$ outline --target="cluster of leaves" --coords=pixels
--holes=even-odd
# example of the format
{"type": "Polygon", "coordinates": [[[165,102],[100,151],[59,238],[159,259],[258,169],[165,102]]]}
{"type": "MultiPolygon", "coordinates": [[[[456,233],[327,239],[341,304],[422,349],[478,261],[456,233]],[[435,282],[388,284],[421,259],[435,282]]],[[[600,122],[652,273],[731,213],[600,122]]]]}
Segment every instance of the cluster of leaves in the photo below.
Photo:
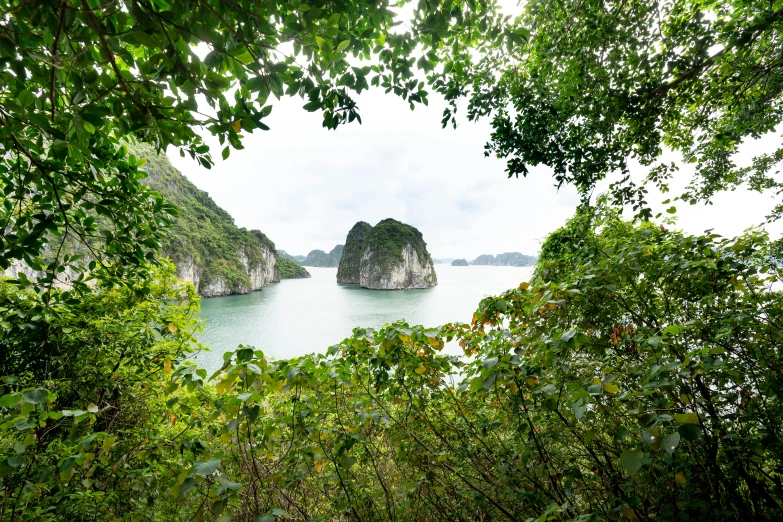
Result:
{"type": "MultiPolygon", "coordinates": [[[[783,74],[778,66],[783,22],[783,3],[755,0],[627,2],[536,0],[525,3],[522,15],[503,30],[518,37],[506,46],[488,43],[483,52],[472,55],[458,48],[443,58],[444,70],[430,76],[437,90],[452,102],[444,114],[443,125],[453,122],[459,99],[468,98],[467,118],[491,117],[493,132],[485,152],[507,159],[509,176],[528,175],[530,165],[551,166],[558,184],[573,183],[587,198],[598,181],[611,174],[618,176],[612,191],[618,201],[632,203],[639,215],[651,217],[645,201],[648,182],[665,190],[679,166],[665,159],[664,150],[674,150],[695,167],[691,184],[679,197],[692,203],[707,201],[717,192],[747,184],[751,189],[780,195],[783,185],[779,175],[783,149],[763,151],[747,166],[734,161],[741,144],[773,132],[781,121],[780,101],[783,96],[783,74]],[[630,167],[637,163],[646,168],[647,176],[642,185],[630,178],[630,167]]],[[[783,215],[783,205],[778,204],[771,216],[783,215]]]]}
{"type": "Polygon", "coordinates": [[[182,430],[167,413],[165,377],[174,364],[200,347],[193,336],[201,327],[195,316],[200,306],[193,285],[182,286],[174,276],[174,266],[164,262],[142,282],[90,293],[65,305],[49,306],[40,295],[0,282],[0,372],[3,376],[0,389],[0,520],[78,520],[122,518],[123,514],[150,512],[150,518],[170,519],[177,511],[176,503],[159,501],[156,497],[157,488],[165,488],[167,475],[176,463],[173,442],[182,430]]]}
{"type": "MultiPolygon", "coordinates": [[[[757,231],[729,241],[712,235],[692,237],[648,225],[636,226],[620,220],[612,210],[581,214],[550,238],[548,252],[562,251],[563,238],[596,226],[601,231],[582,234],[584,245],[559,256],[543,255],[535,280],[481,303],[471,324],[451,324],[434,330],[394,323],[378,331],[360,329],[326,354],[274,362],[247,346],[225,356],[225,365],[214,374],[214,394],[205,393],[178,400],[178,418],[200,427],[211,451],[191,458],[216,462],[219,478],[197,482],[202,499],[217,499],[211,488],[235,485],[228,498],[215,500],[218,510],[229,504],[239,520],[286,515],[296,520],[455,520],[777,520],[781,514],[781,425],[779,340],[783,331],[783,294],[769,289],[783,278],[781,269],[770,263],[769,241],[757,231]],[[465,357],[440,353],[451,340],[458,341],[465,357]],[[211,411],[210,423],[200,412],[211,411]]],[[[179,375],[192,375],[194,367],[182,366],[179,375]]]]}

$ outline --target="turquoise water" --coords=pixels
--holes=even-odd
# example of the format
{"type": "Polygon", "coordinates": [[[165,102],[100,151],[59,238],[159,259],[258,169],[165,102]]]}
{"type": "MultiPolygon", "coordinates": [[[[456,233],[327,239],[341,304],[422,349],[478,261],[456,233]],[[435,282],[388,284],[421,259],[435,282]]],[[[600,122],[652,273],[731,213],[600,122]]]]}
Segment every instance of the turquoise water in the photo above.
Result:
{"type": "Polygon", "coordinates": [[[439,286],[421,290],[375,291],[360,288],[356,285],[340,285],[335,282],[336,268],[308,268],[313,277],[306,279],[286,280],[246,295],[203,299],[201,317],[206,321],[205,331],[199,339],[212,350],[196,357],[200,364],[211,370],[222,365],[222,354],[244,344],[263,350],[268,357],[283,359],[325,350],[350,335],[354,327],[378,327],[398,319],[431,327],[450,322],[469,322],[481,298],[503,292],[529,279],[532,268],[480,266],[460,267],[436,265],[439,286]]]}

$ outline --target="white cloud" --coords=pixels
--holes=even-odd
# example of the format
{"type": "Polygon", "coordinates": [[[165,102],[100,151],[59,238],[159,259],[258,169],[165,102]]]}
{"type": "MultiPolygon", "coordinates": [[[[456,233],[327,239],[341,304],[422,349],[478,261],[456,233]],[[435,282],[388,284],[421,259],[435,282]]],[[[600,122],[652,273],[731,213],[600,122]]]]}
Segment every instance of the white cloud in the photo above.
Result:
{"type": "MultiPolygon", "coordinates": [[[[358,97],[363,124],[351,124],[333,132],[322,128],[320,115],[302,110],[303,100],[289,98],[277,103],[267,122],[272,130],[245,136],[243,151],[232,150],[230,159],[222,162],[217,140],[209,140],[217,165],[209,172],[177,154],[170,154],[175,166],[233,216],[239,226],[262,229],[282,250],[303,255],[313,249],[330,250],[335,244],[343,243],[350,226],[361,220],[374,224],[389,216],[416,226],[423,233],[433,257],[464,257],[470,259],[484,253],[495,254],[508,251],[535,253],[542,239],[572,215],[579,199],[573,187],[557,190],[547,168],[533,168],[528,179],[506,179],[504,161],[483,156],[483,147],[490,134],[489,122],[470,123],[464,120],[457,131],[439,126],[444,103],[433,95],[429,107],[419,106],[412,112],[404,101],[375,89],[358,97]]],[[[721,194],[710,207],[679,205],[679,226],[693,233],[710,228],[730,236],[762,221],[775,202],[768,196],[742,192],[721,194]]],[[[665,196],[649,198],[659,206],[665,196]]],[[[758,142],[748,147],[758,151],[758,142]]],[[[780,234],[781,225],[771,227],[780,234]]]]}

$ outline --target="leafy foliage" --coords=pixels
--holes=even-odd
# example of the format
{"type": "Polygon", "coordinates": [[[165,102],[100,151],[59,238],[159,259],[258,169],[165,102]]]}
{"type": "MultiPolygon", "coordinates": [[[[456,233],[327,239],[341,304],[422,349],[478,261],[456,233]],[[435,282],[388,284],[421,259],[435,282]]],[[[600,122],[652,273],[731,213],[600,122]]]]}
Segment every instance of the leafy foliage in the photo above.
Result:
{"type": "MultiPolygon", "coordinates": [[[[573,182],[587,198],[597,182],[610,174],[620,175],[612,190],[617,201],[632,202],[641,216],[651,216],[645,200],[647,182],[665,189],[680,167],[664,158],[666,148],[681,153],[686,163],[694,163],[695,174],[689,187],[679,197],[687,202],[708,201],[719,191],[731,190],[745,183],[753,190],[781,193],[780,165],[783,149],[763,151],[749,165],[737,164],[736,154],[742,144],[774,131],[781,121],[779,106],[783,92],[783,76],[777,62],[781,51],[782,3],[752,0],[628,2],[534,0],[526,3],[522,15],[505,30],[517,37],[505,46],[490,44],[484,53],[471,54],[455,48],[445,60],[444,75],[432,74],[436,88],[452,102],[444,114],[443,125],[453,122],[459,99],[468,98],[467,118],[491,117],[493,132],[485,152],[507,159],[509,176],[528,175],[530,165],[548,165],[559,185],[573,182]],[[647,168],[647,177],[641,187],[630,178],[630,166],[637,163],[647,168]]],[[[772,215],[781,216],[783,206],[778,204],[772,215]]]]}
{"type": "Polygon", "coordinates": [[[40,296],[0,281],[0,308],[3,312],[0,340],[0,375],[4,375],[0,388],[0,520],[80,520],[149,512],[151,518],[165,518],[176,511],[175,504],[157,501],[154,489],[164,487],[159,480],[176,460],[171,444],[176,439],[175,420],[167,414],[165,378],[174,364],[200,347],[193,336],[201,327],[195,317],[200,305],[193,285],[179,285],[171,264],[163,263],[140,284],[91,293],[68,305],[49,307],[40,296]]]}
{"type": "MultiPolygon", "coordinates": [[[[636,225],[618,219],[616,211],[604,207],[580,213],[545,242],[534,280],[481,302],[471,324],[450,324],[433,330],[395,322],[377,331],[361,329],[325,354],[275,362],[248,346],[224,355],[224,365],[210,378],[192,363],[156,357],[173,329],[156,319],[161,336],[141,345],[140,363],[157,377],[119,381],[121,399],[129,386],[152,414],[134,416],[128,429],[115,433],[106,399],[95,400],[100,388],[81,382],[79,422],[85,439],[72,440],[64,427],[39,443],[66,403],[61,381],[14,382],[0,398],[3,475],[0,484],[14,500],[21,490],[28,507],[12,516],[89,516],[99,513],[164,520],[172,514],[209,520],[340,519],[373,520],[417,519],[598,520],[776,520],[781,513],[779,484],[781,407],[779,340],[783,331],[783,294],[769,287],[780,284],[783,272],[772,260],[777,245],[756,230],[734,239],[686,235],[649,224],[636,225]],[[144,469],[130,453],[116,471],[118,482],[103,482],[110,466],[124,451],[144,451],[144,469]],[[443,348],[453,340],[465,356],[444,355],[443,348]],[[104,443],[118,450],[99,466],[104,443]],[[140,488],[148,497],[121,494],[128,486],[140,488]],[[67,494],[79,502],[55,502],[67,494]],[[44,488],[57,495],[35,495],[44,488]]],[[[8,331],[14,336],[30,336],[20,318],[8,331]]],[[[165,301],[165,310],[188,305],[165,301]]],[[[166,296],[153,291],[150,303],[166,296]]]]}

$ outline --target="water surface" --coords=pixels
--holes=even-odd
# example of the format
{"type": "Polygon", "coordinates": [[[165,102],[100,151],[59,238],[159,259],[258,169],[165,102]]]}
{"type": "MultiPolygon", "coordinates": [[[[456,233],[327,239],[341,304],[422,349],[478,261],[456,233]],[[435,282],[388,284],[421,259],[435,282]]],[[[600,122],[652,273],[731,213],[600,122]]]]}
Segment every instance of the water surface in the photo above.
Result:
{"type": "Polygon", "coordinates": [[[251,345],[273,358],[282,359],[325,350],[350,335],[354,327],[378,327],[402,318],[409,323],[433,327],[450,322],[469,322],[481,298],[498,294],[529,279],[532,268],[482,266],[454,267],[447,265],[436,265],[439,286],[420,290],[379,291],[363,289],[356,285],[342,285],[335,283],[336,268],[308,268],[312,278],[288,280],[245,295],[203,299],[201,316],[206,322],[205,332],[199,338],[212,351],[198,355],[199,364],[214,370],[222,364],[222,353],[236,349],[239,344],[251,345]]]}

